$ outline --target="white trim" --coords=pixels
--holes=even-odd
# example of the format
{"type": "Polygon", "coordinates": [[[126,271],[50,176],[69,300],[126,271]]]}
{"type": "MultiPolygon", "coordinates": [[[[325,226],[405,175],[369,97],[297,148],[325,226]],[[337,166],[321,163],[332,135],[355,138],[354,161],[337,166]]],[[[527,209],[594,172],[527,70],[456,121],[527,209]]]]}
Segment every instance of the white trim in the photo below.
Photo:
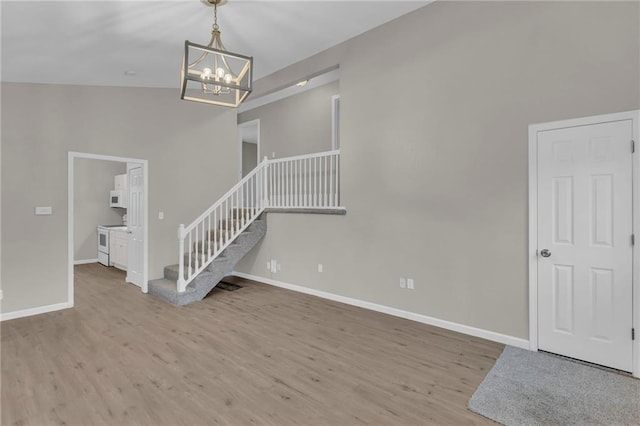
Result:
{"type": "Polygon", "coordinates": [[[148,292],[148,267],[149,263],[148,254],[149,239],[148,235],[149,221],[149,170],[148,160],[104,155],[69,151],[68,154],[68,219],[67,223],[68,231],[68,241],[67,248],[68,254],[67,269],[68,281],[67,302],[71,308],[74,304],[74,214],[74,159],[81,158],[139,164],[143,168],[144,182],[144,207],[143,218],[144,222],[143,263],[143,281],[141,290],[144,294],[148,292]]]}
{"type": "Polygon", "coordinates": [[[81,265],[86,264],[97,263],[98,261],[97,257],[96,259],[90,259],[76,260],[74,261],[74,265],[81,265]]]}
{"type": "Polygon", "coordinates": [[[233,271],[232,274],[239,277],[314,296],[351,305],[426,324],[469,335],[500,343],[526,349],[530,348],[527,340],[470,326],[439,319],[386,306],[353,298],[346,297],[323,291],[292,284],[286,283],[271,279],[233,271]]]}
{"type": "MultiPolygon", "coordinates": [[[[537,263],[537,168],[537,136],[538,132],[564,128],[583,126],[602,123],[631,120],[632,124],[633,139],[636,143],[636,150],[633,162],[633,231],[635,235],[640,235],[640,157],[638,153],[640,141],[639,125],[640,121],[640,110],[636,110],[574,119],[535,124],[529,125],[528,158],[529,172],[529,251],[528,256],[529,278],[529,334],[530,350],[538,351],[538,336],[537,263]]],[[[633,260],[633,326],[636,331],[636,335],[640,334],[640,256],[634,247],[633,260]]],[[[632,374],[640,379],[640,337],[637,336],[632,345],[633,358],[632,374]]]]}
{"type": "Polygon", "coordinates": [[[243,159],[242,149],[243,147],[243,137],[241,129],[246,127],[250,127],[257,126],[256,159],[256,166],[261,163],[260,156],[260,119],[255,119],[243,123],[239,123],[237,127],[238,129],[237,133],[238,141],[238,180],[242,180],[243,176],[242,177],[243,169],[242,171],[243,159]]]}
{"type": "Polygon", "coordinates": [[[339,145],[340,139],[339,135],[340,123],[340,95],[339,94],[331,96],[331,126],[332,150],[337,150],[341,147],[339,145]]]}
{"type": "Polygon", "coordinates": [[[68,302],[61,303],[22,310],[5,313],[0,314],[0,321],[4,321],[47,313],[61,310],[71,308],[73,307],[73,304],[68,302]]]}
{"type": "Polygon", "coordinates": [[[247,101],[243,102],[238,108],[238,113],[240,114],[254,109],[295,95],[300,94],[315,88],[340,80],[340,69],[338,67],[327,72],[322,72],[318,75],[312,75],[305,78],[309,80],[305,86],[301,87],[296,85],[297,82],[306,79],[302,78],[289,86],[256,98],[251,98],[247,101]]]}

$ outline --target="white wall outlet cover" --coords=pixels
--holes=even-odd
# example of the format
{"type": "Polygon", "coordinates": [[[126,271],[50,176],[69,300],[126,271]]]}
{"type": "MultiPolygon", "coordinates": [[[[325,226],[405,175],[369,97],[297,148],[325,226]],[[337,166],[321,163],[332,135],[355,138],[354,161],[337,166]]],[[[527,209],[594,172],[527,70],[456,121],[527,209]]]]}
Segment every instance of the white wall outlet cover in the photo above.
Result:
{"type": "Polygon", "coordinates": [[[3,298],[3,292],[4,291],[0,290],[0,300],[4,299],[3,298]]]}
{"type": "Polygon", "coordinates": [[[271,261],[267,261],[266,263],[266,267],[268,271],[271,271],[271,261]]]}
{"type": "Polygon", "coordinates": [[[412,278],[408,278],[407,281],[407,288],[410,289],[414,289],[414,280],[412,278]]]}
{"type": "Polygon", "coordinates": [[[406,279],[401,277],[399,282],[400,288],[406,288],[406,279]]]}
{"type": "Polygon", "coordinates": [[[35,214],[38,215],[51,215],[52,213],[52,207],[50,206],[39,206],[35,207],[35,214]]]}
{"type": "Polygon", "coordinates": [[[321,273],[323,272],[323,264],[318,264],[318,272],[321,273]]]}
{"type": "Polygon", "coordinates": [[[163,220],[164,218],[164,212],[160,211],[158,214],[158,218],[159,220],[163,220]]]}

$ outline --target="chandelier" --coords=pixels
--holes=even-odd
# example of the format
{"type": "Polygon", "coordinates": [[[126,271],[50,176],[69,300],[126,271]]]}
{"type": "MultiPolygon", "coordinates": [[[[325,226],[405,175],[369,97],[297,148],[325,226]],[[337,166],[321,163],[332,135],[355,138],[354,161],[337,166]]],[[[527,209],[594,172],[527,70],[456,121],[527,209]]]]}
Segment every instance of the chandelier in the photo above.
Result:
{"type": "Polygon", "coordinates": [[[206,46],[194,43],[186,40],[181,72],[181,99],[229,107],[238,107],[251,92],[252,88],[252,70],[253,58],[227,51],[221,40],[220,31],[217,21],[217,7],[225,4],[228,0],[201,0],[205,5],[213,7],[214,22],[212,27],[211,38],[206,46]]]}

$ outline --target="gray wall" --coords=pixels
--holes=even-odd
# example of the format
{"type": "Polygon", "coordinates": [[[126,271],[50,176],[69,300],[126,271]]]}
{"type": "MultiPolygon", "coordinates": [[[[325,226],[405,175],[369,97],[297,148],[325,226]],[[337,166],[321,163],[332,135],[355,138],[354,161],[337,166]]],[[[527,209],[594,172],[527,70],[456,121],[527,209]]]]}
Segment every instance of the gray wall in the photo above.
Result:
{"type": "Polygon", "coordinates": [[[126,173],[126,163],[82,158],[76,158],[74,165],[74,260],[89,260],[97,258],[97,225],[122,224],[122,215],[126,213],[125,209],[110,208],[109,203],[110,191],[114,189],[114,175],[126,173]]]}
{"type": "Polygon", "coordinates": [[[268,236],[240,264],[237,270],[522,338],[528,337],[527,262],[527,136],[528,124],[639,108],[639,3],[598,2],[436,2],[255,83],[255,96],[336,64],[340,64],[342,201],[349,211],[345,217],[270,214],[268,236]],[[282,264],[281,272],[272,275],[265,270],[266,260],[274,258],[282,264]],[[416,290],[400,290],[399,277],[414,277],[416,290]],[[324,273],[317,273],[317,263],[324,263],[324,273]],[[382,84],[380,70],[386,80],[397,84],[382,84]]]}
{"type": "Polygon", "coordinates": [[[242,174],[243,178],[257,166],[257,144],[246,142],[242,142],[242,174]]]}
{"type": "Polygon", "coordinates": [[[333,82],[275,102],[245,112],[238,115],[238,124],[260,118],[260,144],[261,156],[267,156],[271,159],[274,152],[276,158],[326,151],[331,150],[331,97],[339,93],[339,82],[333,82]]]}
{"type": "Polygon", "coordinates": [[[2,181],[2,287],[4,291],[3,313],[67,301],[67,152],[73,151],[149,160],[149,235],[150,279],[161,277],[165,265],[177,263],[177,228],[180,223],[188,224],[232,186],[237,177],[237,116],[235,110],[181,101],[177,90],[65,86],[25,84],[2,84],[2,181]],[[32,209],[38,205],[53,205],[53,216],[35,216],[32,209]],[[158,211],[163,211],[165,220],[158,220],[158,211]]]}

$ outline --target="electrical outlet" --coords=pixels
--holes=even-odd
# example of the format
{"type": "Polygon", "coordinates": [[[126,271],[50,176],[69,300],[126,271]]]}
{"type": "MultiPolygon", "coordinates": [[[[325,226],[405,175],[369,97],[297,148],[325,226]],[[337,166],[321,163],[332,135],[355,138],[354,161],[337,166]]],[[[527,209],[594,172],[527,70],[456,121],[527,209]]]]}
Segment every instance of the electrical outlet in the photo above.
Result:
{"type": "Polygon", "coordinates": [[[407,281],[407,288],[413,290],[415,288],[414,285],[414,280],[412,278],[408,278],[407,281]]]}
{"type": "Polygon", "coordinates": [[[270,265],[270,272],[274,273],[277,272],[277,261],[274,259],[272,259],[270,265]]]}
{"type": "Polygon", "coordinates": [[[323,264],[319,263],[321,264],[318,264],[318,272],[321,273],[323,272],[323,264]]]}
{"type": "Polygon", "coordinates": [[[0,290],[0,300],[4,299],[3,298],[3,292],[4,291],[0,290]]]}
{"type": "Polygon", "coordinates": [[[266,263],[266,267],[268,271],[271,271],[271,261],[267,261],[266,263]]]}
{"type": "Polygon", "coordinates": [[[400,278],[399,284],[400,286],[400,288],[406,288],[406,279],[404,278],[400,278]]]}
{"type": "Polygon", "coordinates": [[[281,268],[281,264],[279,263],[277,263],[277,270],[275,271],[280,272],[281,268]]]}
{"type": "Polygon", "coordinates": [[[159,220],[163,220],[164,218],[164,212],[160,211],[158,214],[158,218],[159,220]]]}

